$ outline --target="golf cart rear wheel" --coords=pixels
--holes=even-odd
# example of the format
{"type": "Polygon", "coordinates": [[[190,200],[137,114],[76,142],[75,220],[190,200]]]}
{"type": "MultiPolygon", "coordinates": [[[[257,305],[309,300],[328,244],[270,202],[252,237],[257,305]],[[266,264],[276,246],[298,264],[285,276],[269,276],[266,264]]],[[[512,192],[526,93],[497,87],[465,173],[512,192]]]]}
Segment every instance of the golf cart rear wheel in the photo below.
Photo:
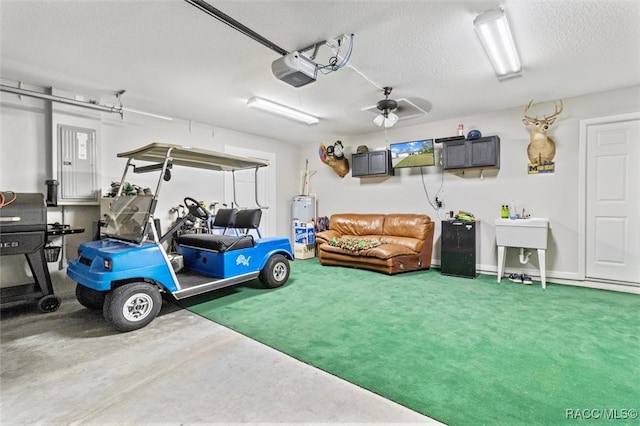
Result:
{"type": "Polygon", "coordinates": [[[273,254],[268,260],[265,266],[261,271],[259,275],[259,279],[264,286],[268,288],[276,288],[285,284],[288,279],[290,272],[290,267],[288,259],[283,254],[273,254]]]}
{"type": "Polygon", "coordinates": [[[160,310],[162,303],[162,297],[158,289],[154,286],[145,282],[133,282],[116,288],[107,294],[104,304],[103,311],[104,316],[107,322],[117,330],[123,332],[136,330],[144,327],[150,323],[156,317],[160,310]]]}
{"type": "Polygon", "coordinates": [[[95,310],[99,310],[103,308],[103,306],[107,292],[105,291],[98,291],[87,287],[77,283],[75,295],[80,304],[89,309],[95,310]]]}

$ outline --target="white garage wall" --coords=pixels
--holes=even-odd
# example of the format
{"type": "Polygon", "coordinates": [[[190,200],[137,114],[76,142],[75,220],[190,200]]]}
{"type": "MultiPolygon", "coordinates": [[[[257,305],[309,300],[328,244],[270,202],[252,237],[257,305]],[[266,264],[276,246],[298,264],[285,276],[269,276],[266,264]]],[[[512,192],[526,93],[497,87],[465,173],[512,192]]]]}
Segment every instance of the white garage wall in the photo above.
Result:
{"type": "MultiPolygon", "coordinates": [[[[103,121],[103,185],[106,189],[109,182],[120,180],[125,160],[116,158],[115,153],[136,148],[152,142],[174,143],[224,152],[224,146],[228,145],[272,153],[276,155],[278,167],[277,174],[278,195],[277,201],[279,216],[275,227],[279,235],[289,235],[290,231],[289,206],[291,197],[296,193],[295,185],[291,185],[295,171],[288,165],[295,164],[298,157],[298,149],[282,142],[257,136],[204,124],[184,121],[169,122],[145,117],[135,117],[136,124],[123,123],[113,118],[103,121]]],[[[174,168],[170,183],[163,183],[158,211],[164,228],[174,218],[167,214],[170,207],[181,203],[186,195],[209,203],[216,201],[230,204],[232,200],[224,200],[224,173],[182,168],[174,168]]],[[[154,173],[146,175],[129,175],[127,180],[142,186],[150,186],[154,191],[157,177],[154,173]]]]}
{"type": "MultiPolygon", "coordinates": [[[[349,174],[342,179],[318,159],[318,144],[334,141],[318,141],[317,145],[299,148],[274,140],[200,123],[177,120],[170,122],[129,113],[123,121],[115,114],[102,114],[101,128],[102,186],[106,193],[111,181],[120,179],[125,160],[116,158],[115,153],[132,149],[154,141],[183,144],[223,151],[225,144],[274,153],[277,157],[277,202],[278,210],[277,233],[289,236],[291,198],[299,192],[300,171],[304,170],[305,159],[309,159],[310,169],[318,171],[311,179],[311,192],[318,195],[318,215],[330,215],[337,212],[424,212],[437,221],[435,263],[439,262],[439,222],[449,210],[470,210],[480,220],[481,248],[479,263],[484,271],[495,271],[497,261],[493,220],[498,216],[500,205],[514,199],[519,209],[523,207],[534,216],[550,217],[552,226],[547,265],[549,277],[573,279],[578,278],[578,223],[579,121],[583,119],[640,111],[640,85],[630,88],[566,99],[564,112],[549,133],[557,143],[556,174],[538,176],[528,175],[526,151],[529,136],[521,121],[524,106],[503,111],[389,130],[387,142],[383,131],[352,137],[338,137],[345,145],[348,157],[361,143],[372,148],[387,147],[390,142],[455,135],[458,123],[464,123],[466,131],[476,127],[486,135],[497,134],[501,137],[501,169],[497,172],[485,172],[483,180],[476,171],[463,174],[443,173],[439,166],[424,169],[424,182],[432,202],[436,194],[445,202],[442,210],[435,211],[426,199],[419,170],[399,170],[394,178],[354,179],[349,174]]],[[[0,93],[0,189],[21,192],[46,192],[45,180],[51,177],[51,127],[45,101],[0,93]]],[[[167,210],[188,195],[207,201],[222,200],[222,178],[195,169],[192,173],[174,173],[174,178],[164,189],[159,211],[166,212],[162,220],[165,229],[171,219],[167,210]]],[[[90,238],[92,224],[98,217],[98,206],[66,206],[64,222],[87,229],[85,234],[68,237],[68,251],[73,255],[79,243],[90,238]]],[[[156,184],[148,175],[133,175],[129,180],[142,186],[156,184]]],[[[61,221],[61,207],[49,209],[49,222],[61,221]]],[[[507,268],[521,268],[512,249],[507,259],[507,268]]],[[[537,261],[534,255],[529,273],[536,275],[537,261]]],[[[2,282],[13,281],[3,268],[2,282]]]]}
{"type": "MultiPolygon", "coordinates": [[[[126,160],[115,157],[117,153],[134,149],[153,142],[165,142],[221,151],[228,145],[273,153],[277,159],[277,209],[279,213],[275,229],[279,235],[290,236],[290,220],[291,198],[299,192],[297,184],[299,173],[295,166],[299,157],[299,149],[280,141],[226,129],[207,124],[178,120],[170,121],[129,113],[122,120],[118,114],[98,114],[91,110],[54,104],[54,110],[63,111],[55,114],[55,120],[72,120],[94,120],[100,131],[101,186],[104,194],[109,192],[111,181],[120,181],[126,160]]],[[[52,126],[48,103],[42,100],[0,92],[0,190],[20,192],[39,192],[46,194],[45,180],[52,178],[51,154],[51,130],[52,126]]],[[[163,183],[158,210],[163,229],[167,229],[174,217],[168,213],[170,207],[182,202],[186,195],[206,202],[223,201],[224,196],[223,173],[184,168],[175,168],[172,181],[163,183]]],[[[99,219],[99,206],[66,206],[48,208],[48,223],[61,222],[85,228],[85,233],[66,237],[68,258],[73,258],[80,243],[91,239],[93,223],[99,219]]],[[[26,283],[32,281],[24,274],[24,256],[0,257],[2,286],[26,283]]],[[[155,190],[158,176],[153,173],[136,175],[130,172],[126,180],[143,187],[148,186],[155,190]]],[[[31,90],[43,90],[38,88],[27,88],[31,90]]]]}
{"type": "MultiPolygon", "coordinates": [[[[519,211],[523,208],[534,216],[550,218],[552,226],[547,257],[548,276],[564,279],[578,279],[578,234],[583,231],[578,228],[579,148],[579,122],[583,119],[640,111],[640,87],[636,87],[584,96],[564,100],[564,111],[549,132],[557,144],[556,173],[544,175],[528,175],[526,149],[529,142],[529,133],[522,123],[523,110],[529,100],[523,100],[523,106],[502,111],[407,127],[388,129],[386,141],[384,131],[378,130],[369,134],[341,138],[349,157],[359,145],[366,145],[370,148],[387,147],[389,143],[427,138],[438,138],[456,135],[458,123],[464,123],[465,130],[478,129],[485,135],[499,135],[501,139],[501,167],[499,171],[486,171],[482,180],[479,172],[443,173],[440,165],[424,168],[424,182],[433,204],[436,195],[445,202],[441,210],[434,210],[427,200],[419,170],[396,170],[396,176],[384,178],[352,178],[350,174],[341,179],[318,159],[318,146],[308,147],[303,153],[301,164],[309,157],[312,168],[319,171],[311,180],[311,190],[318,195],[318,215],[325,216],[340,212],[407,212],[428,214],[437,223],[434,256],[435,264],[439,264],[440,250],[440,220],[445,219],[446,212],[462,210],[474,213],[480,222],[481,250],[478,261],[483,271],[497,272],[497,256],[494,220],[500,213],[500,206],[514,199],[519,211]]],[[[533,255],[531,263],[523,268],[518,263],[516,250],[508,250],[507,269],[526,270],[532,275],[538,275],[537,257],[533,255]]],[[[334,141],[322,141],[326,144],[334,141]]]]}

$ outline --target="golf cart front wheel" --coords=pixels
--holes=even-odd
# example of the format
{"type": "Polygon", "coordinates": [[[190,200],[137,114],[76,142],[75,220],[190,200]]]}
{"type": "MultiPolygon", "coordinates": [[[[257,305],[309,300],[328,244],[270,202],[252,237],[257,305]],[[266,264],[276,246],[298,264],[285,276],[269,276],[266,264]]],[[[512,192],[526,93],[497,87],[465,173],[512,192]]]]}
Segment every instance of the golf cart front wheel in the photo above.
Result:
{"type": "Polygon", "coordinates": [[[290,272],[290,265],[288,260],[283,254],[275,254],[268,259],[265,266],[261,271],[259,275],[259,279],[264,286],[268,288],[276,288],[285,284],[288,279],[290,272]]]}
{"type": "Polygon", "coordinates": [[[106,321],[117,330],[123,332],[136,330],[144,327],[150,323],[156,317],[160,310],[162,303],[162,297],[158,289],[154,286],[145,282],[135,282],[120,286],[109,292],[105,298],[103,312],[106,321]]]}

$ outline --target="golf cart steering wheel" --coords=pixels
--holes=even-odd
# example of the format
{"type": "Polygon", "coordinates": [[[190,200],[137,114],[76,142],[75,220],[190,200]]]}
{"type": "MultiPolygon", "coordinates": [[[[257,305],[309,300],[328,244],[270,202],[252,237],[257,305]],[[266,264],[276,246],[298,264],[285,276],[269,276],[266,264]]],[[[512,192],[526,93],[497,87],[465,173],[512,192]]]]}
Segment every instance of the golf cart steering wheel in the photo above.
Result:
{"type": "Polygon", "coordinates": [[[209,218],[209,214],[205,208],[201,203],[190,197],[184,198],[184,203],[188,210],[190,215],[194,216],[194,217],[202,220],[206,220],[209,218]]]}

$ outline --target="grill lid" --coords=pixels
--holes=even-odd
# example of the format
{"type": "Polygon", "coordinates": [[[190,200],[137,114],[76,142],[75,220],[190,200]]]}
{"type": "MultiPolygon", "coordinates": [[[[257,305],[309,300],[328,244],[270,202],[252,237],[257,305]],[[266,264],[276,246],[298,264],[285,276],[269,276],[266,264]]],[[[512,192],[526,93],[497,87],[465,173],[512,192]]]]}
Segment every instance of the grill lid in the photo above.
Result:
{"type": "Polygon", "coordinates": [[[46,211],[46,205],[44,195],[40,193],[14,193],[10,191],[3,191],[2,193],[4,202],[0,208],[0,234],[6,234],[16,232],[46,232],[47,226],[46,222],[47,218],[46,211]]]}

